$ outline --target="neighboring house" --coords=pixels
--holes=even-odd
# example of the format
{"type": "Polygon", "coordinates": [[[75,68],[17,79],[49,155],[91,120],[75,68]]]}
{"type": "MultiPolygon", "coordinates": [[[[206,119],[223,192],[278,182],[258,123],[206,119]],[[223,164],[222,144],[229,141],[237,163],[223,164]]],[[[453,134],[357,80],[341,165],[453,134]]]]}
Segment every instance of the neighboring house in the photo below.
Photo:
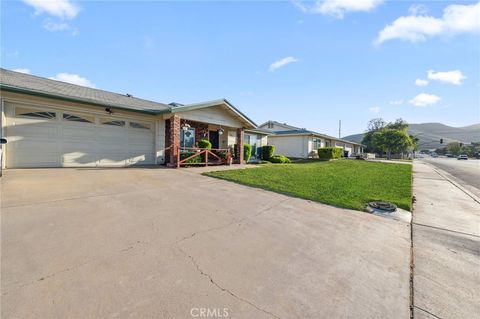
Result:
{"type": "Polygon", "coordinates": [[[348,157],[363,153],[363,145],[312,131],[305,129],[274,121],[269,121],[259,126],[259,128],[270,131],[272,133],[268,137],[268,144],[275,146],[275,152],[289,157],[300,158],[313,158],[318,156],[317,153],[318,148],[323,147],[341,147],[344,151],[344,156],[348,157]]]}
{"type": "Polygon", "coordinates": [[[252,159],[260,160],[262,157],[262,146],[268,145],[268,136],[272,134],[270,131],[258,128],[256,129],[251,129],[245,130],[245,138],[244,142],[248,144],[252,145],[252,159]]]}
{"type": "Polygon", "coordinates": [[[176,164],[178,147],[195,147],[198,141],[205,138],[212,142],[213,148],[232,149],[234,144],[239,144],[237,158],[243,159],[244,129],[256,129],[256,124],[225,99],[195,104],[184,105],[176,103],[164,104],[136,98],[128,94],[119,94],[48,79],[7,70],[0,68],[1,133],[8,141],[7,145],[2,145],[3,155],[2,167],[11,168],[34,167],[80,167],[125,166],[147,164],[176,164]]]}

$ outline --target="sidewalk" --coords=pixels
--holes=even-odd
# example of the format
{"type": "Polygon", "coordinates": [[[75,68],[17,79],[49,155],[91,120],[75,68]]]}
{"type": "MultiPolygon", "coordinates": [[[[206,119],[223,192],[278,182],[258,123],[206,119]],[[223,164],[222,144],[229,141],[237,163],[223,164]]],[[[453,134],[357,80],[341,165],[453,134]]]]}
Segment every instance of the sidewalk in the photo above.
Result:
{"type": "Polygon", "coordinates": [[[412,227],[413,231],[414,276],[413,284],[414,290],[414,318],[478,318],[480,314],[480,253],[480,200],[470,193],[465,191],[457,184],[451,181],[439,170],[424,162],[415,161],[413,166],[414,174],[413,188],[416,199],[414,206],[412,227]]]}

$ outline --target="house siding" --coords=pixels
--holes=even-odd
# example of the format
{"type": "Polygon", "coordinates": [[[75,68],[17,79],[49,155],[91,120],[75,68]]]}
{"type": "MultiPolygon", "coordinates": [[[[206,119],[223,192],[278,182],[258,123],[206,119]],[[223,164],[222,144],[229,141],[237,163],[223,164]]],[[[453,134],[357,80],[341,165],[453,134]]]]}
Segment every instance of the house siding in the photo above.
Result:
{"type": "Polygon", "coordinates": [[[275,145],[275,154],[282,154],[288,157],[307,158],[309,153],[308,144],[308,136],[268,136],[268,145],[275,145]]]}

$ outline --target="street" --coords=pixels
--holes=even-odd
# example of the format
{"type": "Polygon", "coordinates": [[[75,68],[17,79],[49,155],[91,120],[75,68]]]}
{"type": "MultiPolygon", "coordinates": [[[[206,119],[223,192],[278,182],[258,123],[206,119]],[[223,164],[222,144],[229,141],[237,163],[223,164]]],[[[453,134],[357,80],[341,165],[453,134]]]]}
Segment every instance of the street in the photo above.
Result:
{"type": "Polygon", "coordinates": [[[453,176],[455,181],[461,185],[465,187],[470,191],[476,195],[480,197],[480,160],[471,159],[467,160],[458,160],[455,158],[422,158],[422,160],[431,164],[445,171],[453,176]]]}

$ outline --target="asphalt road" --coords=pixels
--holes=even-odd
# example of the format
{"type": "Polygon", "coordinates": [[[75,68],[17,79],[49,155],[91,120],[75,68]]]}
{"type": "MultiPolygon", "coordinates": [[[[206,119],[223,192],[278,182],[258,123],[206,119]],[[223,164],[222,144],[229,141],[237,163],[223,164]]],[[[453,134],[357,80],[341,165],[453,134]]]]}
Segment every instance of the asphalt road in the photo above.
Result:
{"type": "Polygon", "coordinates": [[[466,187],[479,197],[480,194],[480,160],[471,159],[467,160],[458,160],[455,158],[423,158],[422,160],[431,164],[445,171],[455,177],[457,182],[466,187]]]}

